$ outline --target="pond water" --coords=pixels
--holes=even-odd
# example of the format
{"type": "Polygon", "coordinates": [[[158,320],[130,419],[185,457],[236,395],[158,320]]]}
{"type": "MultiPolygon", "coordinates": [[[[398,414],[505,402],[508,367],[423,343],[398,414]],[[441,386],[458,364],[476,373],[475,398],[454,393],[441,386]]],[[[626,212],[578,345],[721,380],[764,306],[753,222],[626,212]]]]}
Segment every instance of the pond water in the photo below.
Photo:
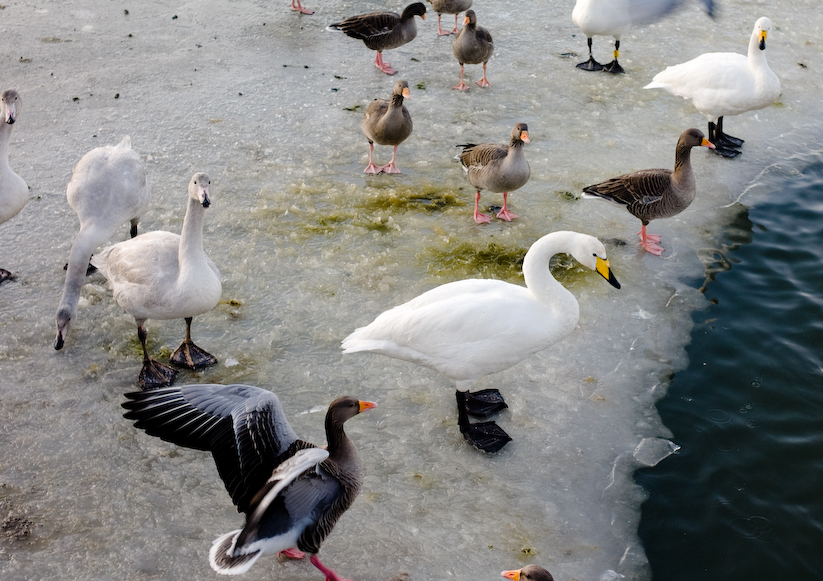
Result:
{"type": "MultiPolygon", "coordinates": [[[[634,470],[667,454],[671,436],[654,407],[676,372],[687,367],[693,312],[708,305],[701,288],[706,274],[727,256],[725,228],[739,219],[762,172],[776,161],[821,149],[821,26],[808,16],[818,1],[724,2],[717,21],[709,20],[695,3],[659,23],[636,28],[620,44],[625,76],[587,73],[573,67],[585,53],[585,40],[571,22],[572,2],[473,6],[497,44],[489,69],[490,90],[451,91],[460,73],[447,38],[437,38],[432,12],[413,43],[385,54],[399,74],[392,79],[372,67],[373,54],[359,42],[324,29],[346,16],[386,7],[368,2],[310,3],[314,16],[298,16],[278,1],[98,3],[20,0],[0,10],[4,46],[2,88],[16,87],[24,104],[12,137],[10,164],[29,184],[31,197],[21,214],[0,227],[0,264],[19,278],[0,287],[0,573],[2,579],[157,579],[212,578],[206,555],[213,538],[242,524],[208,455],[151,439],[122,418],[123,393],[135,389],[141,354],[133,321],[117,306],[100,275],[88,277],[76,322],[62,351],[52,349],[66,260],[79,224],[64,195],[73,167],[86,151],[130,136],[152,183],[152,203],[139,229],[180,231],[190,175],[206,170],[213,180],[213,203],[206,216],[205,248],[223,276],[223,301],[193,323],[194,339],[221,363],[200,373],[181,372],[177,382],[250,383],[278,393],[299,436],[322,444],[323,412],[332,398],[345,393],[380,405],[346,425],[367,467],[363,492],[323,545],[322,560],[352,580],[497,578],[500,571],[536,562],[550,569],[558,580],[597,579],[613,571],[630,579],[650,579],[652,573],[637,531],[646,491],[633,480],[634,470]],[[486,276],[522,284],[519,261],[532,242],[549,231],[582,231],[604,240],[620,291],[567,258],[554,261],[553,272],[580,300],[580,325],[565,341],[477,384],[501,389],[510,407],[497,421],[515,440],[496,456],[483,455],[465,444],[457,429],[452,385],[435,371],[376,355],[341,355],[340,340],[384,310],[450,280],[486,276]],[[727,161],[700,149],[693,154],[699,196],[685,213],[651,225],[668,251],[660,258],[638,251],[636,218],[607,204],[579,199],[581,187],[633,169],[673,166],[675,140],[687,127],[705,128],[705,119],[681,99],[642,88],[658,70],[709,50],[745,51],[754,21],[764,14],[774,21],[767,58],[784,86],[779,104],[726,120],[727,131],[746,140],[743,156],[727,161]],[[531,181],[508,198],[517,221],[478,226],[471,219],[473,192],[454,157],[457,143],[503,141],[518,120],[529,124],[531,181]],[[397,77],[410,81],[414,134],[398,149],[399,176],[363,176],[369,149],[359,127],[363,109],[373,98],[387,98],[397,77]]],[[[249,579],[318,579],[312,565],[266,557],[245,576],[249,579]]],[[[163,362],[183,337],[183,321],[148,321],[149,347],[163,362]]],[[[595,39],[595,55],[610,55],[609,39],[595,39]]],[[[377,146],[377,162],[386,164],[391,150],[377,146]]],[[[480,66],[467,66],[467,80],[479,79],[480,66]]],[[[483,203],[501,203],[495,194],[484,194],[483,203]]]]}

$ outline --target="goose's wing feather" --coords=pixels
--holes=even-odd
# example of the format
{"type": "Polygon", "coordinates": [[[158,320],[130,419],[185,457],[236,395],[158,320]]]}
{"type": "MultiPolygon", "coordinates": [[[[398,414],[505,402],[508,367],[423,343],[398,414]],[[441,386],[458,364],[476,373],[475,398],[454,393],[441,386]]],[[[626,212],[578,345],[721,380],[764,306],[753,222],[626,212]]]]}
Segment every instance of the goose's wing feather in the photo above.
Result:
{"type": "Polygon", "coordinates": [[[612,202],[630,207],[647,205],[657,201],[661,198],[662,194],[671,184],[671,171],[666,169],[649,169],[622,175],[588,187],[584,188],[585,193],[606,199],[612,202]]]}
{"type": "Polygon", "coordinates": [[[399,14],[393,12],[383,11],[374,12],[350,17],[341,22],[330,25],[330,28],[342,31],[347,35],[356,39],[365,40],[381,37],[391,33],[401,23],[401,18],[399,14]]]}
{"type": "Polygon", "coordinates": [[[476,27],[476,31],[475,35],[477,39],[486,43],[492,44],[493,40],[491,35],[486,28],[478,26],[476,27]]]}
{"type": "Polygon", "coordinates": [[[495,161],[504,159],[508,153],[508,147],[502,144],[497,144],[487,143],[477,145],[467,144],[460,156],[460,160],[464,167],[469,168],[475,167],[480,168],[484,167],[495,161]]]}
{"type": "Polygon", "coordinates": [[[218,471],[239,511],[245,512],[258,491],[263,487],[286,452],[298,439],[287,419],[277,396],[265,390],[249,385],[190,385],[125,394],[129,401],[122,405],[128,410],[124,417],[135,421],[135,427],[145,430],[149,434],[182,446],[212,452],[218,471]]]}

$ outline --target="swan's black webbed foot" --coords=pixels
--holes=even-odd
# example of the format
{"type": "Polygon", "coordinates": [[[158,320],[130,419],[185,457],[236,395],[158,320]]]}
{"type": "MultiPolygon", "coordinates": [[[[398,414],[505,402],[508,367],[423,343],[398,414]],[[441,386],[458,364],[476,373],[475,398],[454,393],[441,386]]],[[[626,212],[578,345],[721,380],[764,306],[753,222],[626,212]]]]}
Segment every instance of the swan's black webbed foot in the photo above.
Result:
{"type": "Polygon", "coordinates": [[[588,71],[599,71],[603,69],[603,65],[594,60],[594,58],[590,56],[589,61],[582,62],[576,65],[577,68],[588,71]]]}
{"type": "Polygon", "coordinates": [[[169,367],[153,360],[145,360],[138,379],[141,389],[145,391],[169,386],[173,384],[176,376],[176,371],[169,367]]]}
{"type": "Polygon", "coordinates": [[[486,389],[475,392],[465,392],[465,408],[467,413],[473,417],[486,418],[507,408],[508,407],[498,389],[486,389]]]}
{"type": "Polygon", "coordinates": [[[218,363],[216,358],[189,340],[186,340],[175,350],[171,357],[171,362],[178,366],[194,370],[201,369],[218,363]]]}
{"type": "Polygon", "coordinates": [[[624,74],[625,70],[622,67],[616,59],[606,65],[602,65],[602,70],[609,73],[616,74],[624,74]]]}
{"type": "Polygon", "coordinates": [[[466,440],[476,448],[484,452],[493,453],[497,452],[513,439],[501,428],[492,421],[464,425],[460,427],[461,432],[466,440]]]}
{"type": "Polygon", "coordinates": [[[737,149],[716,145],[715,149],[711,149],[712,152],[723,157],[729,158],[733,158],[742,152],[737,149]]]}

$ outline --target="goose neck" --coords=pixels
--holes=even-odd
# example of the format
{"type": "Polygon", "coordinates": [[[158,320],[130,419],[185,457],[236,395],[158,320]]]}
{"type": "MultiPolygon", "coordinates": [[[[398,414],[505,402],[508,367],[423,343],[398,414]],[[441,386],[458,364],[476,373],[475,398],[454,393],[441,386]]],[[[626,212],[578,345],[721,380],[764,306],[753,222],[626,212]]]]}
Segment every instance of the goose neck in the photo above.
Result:
{"type": "Polygon", "coordinates": [[[672,180],[675,184],[684,185],[694,182],[694,178],[692,166],[690,160],[690,156],[692,147],[679,142],[676,151],[675,167],[672,176],[672,180]]]}
{"type": "Polygon", "coordinates": [[[357,453],[353,444],[344,431],[343,425],[332,418],[331,414],[327,414],[325,425],[329,456],[329,459],[340,465],[345,465],[357,460],[357,453]]]}

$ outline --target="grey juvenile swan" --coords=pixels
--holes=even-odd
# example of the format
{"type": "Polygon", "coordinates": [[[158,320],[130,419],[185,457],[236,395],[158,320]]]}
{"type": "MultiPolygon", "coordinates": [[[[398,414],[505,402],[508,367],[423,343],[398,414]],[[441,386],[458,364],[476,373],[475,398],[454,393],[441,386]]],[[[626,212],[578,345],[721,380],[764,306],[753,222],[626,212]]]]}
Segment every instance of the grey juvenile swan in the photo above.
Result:
{"type": "MultiPolygon", "coordinates": [[[[2,123],[0,127],[0,225],[9,220],[21,211],[28,199],[28,188],[26,182],[11,169],[8,161],[9,143],[13,127],[22,108],[22,103],[18,93],[12,89],[6,89],[0,96],[0,112],[2,112],[2,123]]],[[[9,271],[0,268],[0,283],[12,277],[9,271]]]]}

